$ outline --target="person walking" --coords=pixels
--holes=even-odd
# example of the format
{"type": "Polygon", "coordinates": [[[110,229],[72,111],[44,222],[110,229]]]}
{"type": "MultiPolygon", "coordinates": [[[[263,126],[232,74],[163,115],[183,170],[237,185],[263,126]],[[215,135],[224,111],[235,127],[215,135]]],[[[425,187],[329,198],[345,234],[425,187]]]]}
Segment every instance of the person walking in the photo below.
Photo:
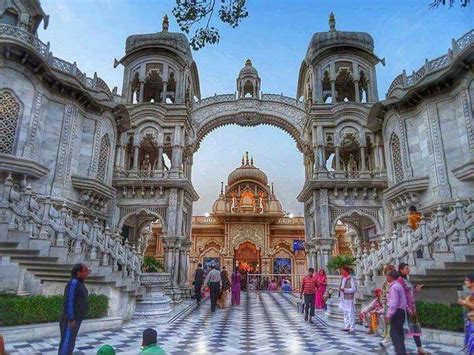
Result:
{"type": "Polygon", "coordinates": [[[312,318],[314,315],[314,300],[316,289],[316,281],[314,277],[314,268],[309,268],[308,273],[303,279],[301,284],[300,299],[302,299],[304,293],[304,310],[305,318],[304,316],[305,321],[310,321],[308,322],[313,323],[312,318]]]}
{"type": "Polygon", "coordinates": [[[165,351],[160,347],[157,344],[157,331],[151,328],[148,328],[143,331],[142,345],[142,349],[139,354],[154,354],[165,355],[165,351]]]}
{"type": "Polygon", "coordinates": [[[215,265],[211,265],[210,267],[211,269],[208,273],[205,280],[204,284],[210,289],[211,309],[212,312],[215,312],[216,308],[217,301],[222,282],[221,279],[221,275],[220,271],[216,270],[215,265]]]}
{"type": "MultiPolygon", "coordinates": [[[[384,318],[384,329],[382,337],[382,342],[381,340],[380,345],[384,350],[389,346],[391,342],[390,333],[390,324],[384,318]]],[[[389,285],[388,281],[385,280],[382,287],[382,291],[381,300],[383,307],[383,314],[385,315],[388,309],[387,300],[389,285]]],[[[391,264],[387,264],[384,268],[383,272],[385,276],[391,271],[395,270],[395,266],[391,264]]]]}
{"type": "Polygon", "coordinates": [[[389,285],[387,300],[387,305],[388,309],[386,314],[387,322],[390,322],[390,336],[395,349],[395,353],[398,355],[405,355],[406,353],[404,331],[403,327],[406,317],[407,302],[404,290],[402,284],[398,281],[399,275],[397,271],[393,270],[388,273],[387,278],[389,285]]]}
{"type": "Polygon", "coordinates": [[[231,284],[228,275],[228,273],[225,266],[223,266],[221,273],[221,279],[222,285],[218,299],[217,304],[218,304],[220,308],[224,309],[226,306],[226,302],[229,291],[231,287],[231,284]]]}
{"type": "Polygon", "coordinates": [[[201,290],[204,280],[204,270],[202,269],[202,265],[203,264],[199,263],[194,275],[194,288],[196,299],[197,305],[199,306],[202,299],[201,290]]]}
{"type": "Polygon", "coordinates": [[[350,275],[350,268],[345,265],[342,269],[342,276],[339,287],[339,299],[340,297],[339,308],[343,311],[344,319],[344,326],[343,331],[346,331],[352,334],[355,332],[355,314],[354,295],[357,290],[356,280],[350,275]]]}
{"type": "Polygon", "coordinates": [[[398,280],[403,286],[407,302],[408,321],[409,329],[409,333],[413,338],[417,347],[418,354],[423,355],[430,354],[422,347],[421,338],[421,327],[419,323],[417,314],[416,309],[415,296],[415,292],[419,292],[423,285],[416,285],[416,287],[411,284],[408,278],[410,271],[409,265],[405,263],[400,263],[398,269],[400,276],[398,280]]]}
{"type": "Polygon", "coordinates": [[[465,337],[464,342],[465,346],[463,350],[464,350],[466,354],[474,354],[474,272],[465,277],[464,283],[468,290],[469,294],[465,299],[459,299],[457,303],[466,308],[465,329],[465,337]]]}
{"type": "Polygon", "coordinates": [[[324,269],[320,269],[315,277],[316,281],[317,288],[315,296],[315,309],[324,309],[326,308],[326,304],[324,300],[324,295],[326,291],[327,285],[327,278],[326,273],[324,269]]]}
{"type": "Polygon", "coordinates": [[[238,269],[236,269],[233,273],[231,277],[231,284],[232,282],[231,289],[231,293],[232,291],[231,297],[231,301],[232,305],[240,305],[241,282],[241,275],[238,269]]]}
{"type": "Polygon", "coordinates": [[[63,308],[60,320],[60,342],[58,352],[59,355],[68,355],[73,353],[77,336],[80,326],[88,311],[88,291],[84,284],[84,281],[88,276],[90,272],[89,268],[84,264],[75,264],[71,271],[71,278],[65,288],[64,295],[63,308]]]}

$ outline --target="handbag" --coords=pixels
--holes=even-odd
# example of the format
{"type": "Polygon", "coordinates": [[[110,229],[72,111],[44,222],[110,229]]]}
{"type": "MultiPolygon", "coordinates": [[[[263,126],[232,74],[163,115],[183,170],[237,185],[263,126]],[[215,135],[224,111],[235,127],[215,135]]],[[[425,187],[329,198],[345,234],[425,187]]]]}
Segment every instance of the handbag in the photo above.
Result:
{"type": "Polygon", "coordinates": [[[422,330],[421,331],[421,326],[418,320],[418,316],[415,314],[408,316],[408,335],[411,336],[421,336],[422,330]]]}

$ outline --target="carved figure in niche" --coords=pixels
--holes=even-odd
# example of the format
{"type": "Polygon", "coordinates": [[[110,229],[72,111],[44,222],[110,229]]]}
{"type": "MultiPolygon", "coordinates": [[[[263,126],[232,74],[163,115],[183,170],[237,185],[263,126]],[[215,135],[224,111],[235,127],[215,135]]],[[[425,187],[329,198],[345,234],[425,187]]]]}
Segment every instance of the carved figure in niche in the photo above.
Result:
{"type": "Polygon", "coordinates": [[[347,171],[349,172],[349,176],[351,177],[355,177],[355,171],[356,173],[358,169],[356,160],[355,159],[353,154],[349,154],[349,159],[347,163],[347,171]]]}
{"type": "Polygon", "coordinates": [[[263,213],[264,209],[264,198],[263,193],[261,190],[258,194],[258,208],[260,213],[263,213]]]}
{"type": "Polygon", "coordinates": [[[232,194],[232,201],[231,208],[231,212],[233,212],[238,209],[238,204],[236,194],[234,191],[232,194]]]}
{"type": "Polygon", "coordinates": [[[241,209],[252,210],[254,210],[255,206],[255,202],[253,193],[252,192],[247,190],[242,194],[241,203],[241,209]]]}
{"type": "Polygon", "coordinates": [[[140,168],[140,170],[145,171],[151,171],[153,166],[152,165],[149,154],[147,154],[149,153],[145,154],[144,160],[142,162],[140,168]]]}

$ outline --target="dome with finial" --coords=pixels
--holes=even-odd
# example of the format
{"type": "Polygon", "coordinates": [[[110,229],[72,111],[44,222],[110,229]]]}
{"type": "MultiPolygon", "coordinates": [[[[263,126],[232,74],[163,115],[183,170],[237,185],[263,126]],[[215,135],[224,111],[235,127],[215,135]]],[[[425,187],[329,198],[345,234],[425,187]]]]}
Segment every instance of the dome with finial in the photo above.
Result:
{"type": "Polygon", "coordinates": [[[250,75],[259,77],[258,76],[258,73],[256,69],[254,68],[250,59],[247,59],[245,63],[245,66],[241,69],[239,73],[239,77],[250,75]]]}
{"type": "Polygon", "coordinates": [[[255,166],[254,165],[253,157],[249,159],[248,151],[242,159],[242,163],[240,167],[231,172],[228,177],[228,186],[231,186],[239,182],[249,180],[258,182],[264,185],[268,185],[268,179],[266,174],[255,166]]]}
{"type": "Polygon", "coordinates": [[[316,32],[313,36],[308,47],[306,58],[307,60],[311,61],[328,49],[336,47],[353,47],[369,53],[374,56],[374,41],[371,35],[364,32],[340,31],[336,29],[336,22],[334,14],[331,12],[329,19],[329,31],[325,32],[316,32]]]}
{"type": "Polygon", "coordinates": [[[151,49],[162,48],[180,56],[187,61],[192,60],[192,54],[187,37],[183,33],[169,32],[169,19],[166,14],[163,19],[161,32],[146,34],[131,35],[127,38],[125,51],[127,56],[137,51],[151,49]]]}

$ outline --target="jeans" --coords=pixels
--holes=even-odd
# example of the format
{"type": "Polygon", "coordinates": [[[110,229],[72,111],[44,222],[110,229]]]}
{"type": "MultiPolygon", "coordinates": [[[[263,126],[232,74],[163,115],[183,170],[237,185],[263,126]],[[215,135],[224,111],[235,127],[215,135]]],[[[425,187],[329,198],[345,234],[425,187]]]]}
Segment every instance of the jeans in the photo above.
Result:
{"type": "Polygon", "coordinates": [[[194,285],[195,297],[196,295],[197,304],[199,304],[202,298],[201,295],[201,290],[203,282],[201,281],[196,281],[194,285]]]}
{"type": "Polygon", "coordinates": [[[405,310],[397,309],[395,313],[392,316],[390,320],[390,334],[395,350],[396,355],[406,355],[405,340],[404,331],[403,326],[405,322],[406,315],[405,314],[405,310]]]}
{"type": "Polygon", "coordinates": [[[59,355],[68,355],[73,353],[76,339],[82,320],[76,320],[76,325],[72,330],[68,325],[68,321],[66,317],[62,315],[60,322],[60,331],[61,337],[58,352],[59,355]]]}
{"type": "Polygon", "coordinates": [[[216,308],[217,300],[219,295],[220,287],[220,283],[218,282],[211,282],[209,283],[210,291],[211,307],[211,311],[214,312],[216,308]]]}
{"type": "Polygon", "coordinates": [[[315,314],[314,307],[314,300],[315,294],[304,294],[305,312],[305,320],[308,316],[308,311],[309,313],[309,317],[315,316],[313,315],[315,314]]]}

